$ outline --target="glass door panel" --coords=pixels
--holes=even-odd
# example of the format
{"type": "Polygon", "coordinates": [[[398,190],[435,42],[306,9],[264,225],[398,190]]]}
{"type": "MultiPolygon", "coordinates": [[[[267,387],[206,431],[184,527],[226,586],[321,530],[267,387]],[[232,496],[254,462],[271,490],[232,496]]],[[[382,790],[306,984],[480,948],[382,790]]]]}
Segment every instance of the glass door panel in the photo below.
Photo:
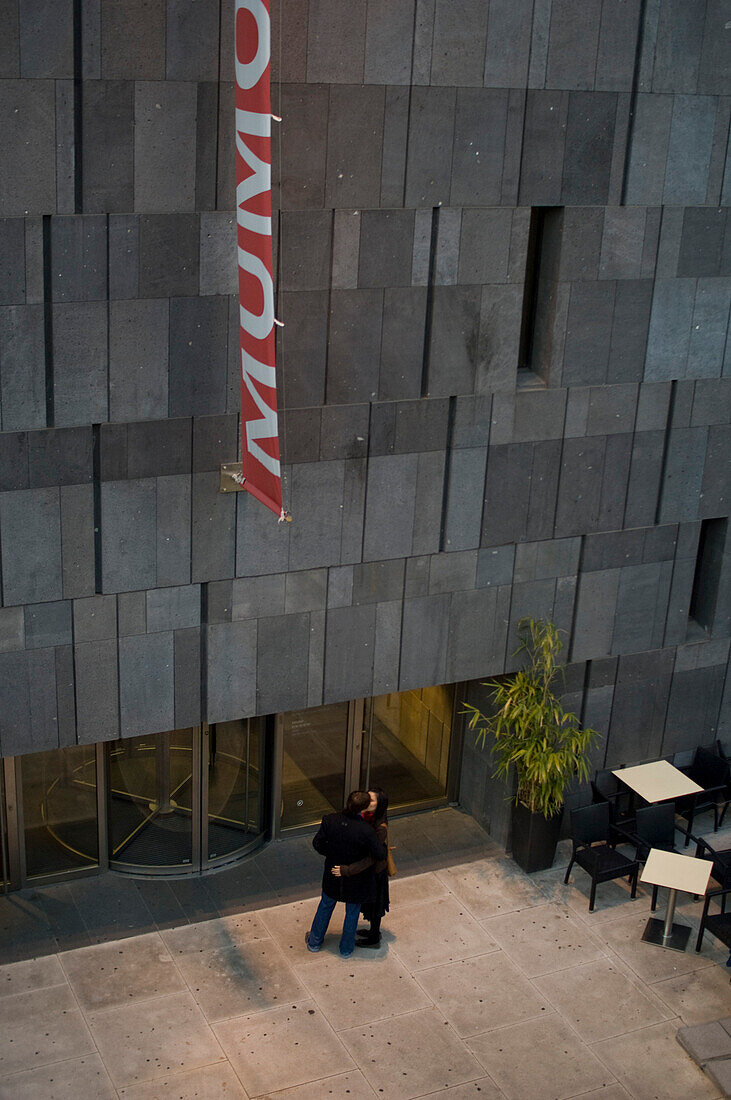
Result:
{"type": "Polygon", "coordinates": [[[194,757],[200,741],[191,728],[114,742],[109,751],[109,824],[110,862],[126,866],[172,868],[190,865],[192,859],[193,837],[194,757]]]}
{"type": "Polygon", "coordinates": [[[283,829],[317,823],[323,815],[342,808],[344,796],[349,706],[346,702],[287,713],[281,716],[283,740],[281,825],[283,829]]]}
{"type": "Polygon", "coordinates": [[[261,834],[261,778],[263,742],[260,720],[252,719],[219,723],[211,727],[207,736],[208,752],[204,778],[207,788],[207,860],[212,861],[231,855],[245,847],[261,834]]]}
{"type": "Polygon", "coordinates": [[[93,746],[77,746],[28,755],[20,760],[26,871],[27,878],[96,866],[98,862],[96,763],[95,750],[93,746]]]}
{"type": "Polygon", "coordinates": [[[450,743],[454,687],[447,685],[385,695],[366,700],[363,749],[361,759],[361,786],[378,785],[387,792],[392,809],[445,797],[450,743]]]}

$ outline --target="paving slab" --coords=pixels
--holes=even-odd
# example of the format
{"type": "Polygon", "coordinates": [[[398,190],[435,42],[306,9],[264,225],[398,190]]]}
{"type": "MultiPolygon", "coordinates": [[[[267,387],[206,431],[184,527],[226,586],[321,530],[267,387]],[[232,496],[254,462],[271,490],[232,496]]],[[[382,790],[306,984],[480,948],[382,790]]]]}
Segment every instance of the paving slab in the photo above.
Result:
{"type": "Polygon", "coordinates": [[[392,908],[397,909],[410,905],[445,897],[449,892],[448,888],[441,879],[438,873],[432,872],[421,874],[410,875],[406,877],[396,876],[389,883],[390,900],[392,908]]]}
{"type": "Polygon", "coordinates": [[[164,996],[91,1014],[88,1018],[93,1038],[115,1086],[122,1087],[174,1073],[225,1060],[221,1048],[190,993],[184,992],[164,996]]]}
{"type": "Polygon", "coordinates": [[[17,993],[21,993],[66,983],[66,978],[57,956],[53,955],[45,957],[0,966],[0,998],[17,993]]]}
{"type": "Polygon", "coordinates": [[[393,910],[389,914],[383,938],[394,947],[400,959],[413,971],[498,949],[494,940],[455,897],[448,897],[429,904],[410,907],[403,911],[393,910]]]}
{"type": "Polygon", "coordinates": [[[168,949],[158,933],[150,933],[125,940],[94,945],[62,953],[60,960],[70,985],[83,1009],[90,1011],[119,1006],[163,994],[178,992],[185,989],[185,984],[175,965],[168,949]]]}
{"type": "Polygon", "coordinates": [[[728,974],[717,967],[713,966],[674,977],[654,984],[652,988],[685,1025],[694,1025],[717,1019],[726,1011],[731,1003],[731,987],[728,974]]]}
{"type": "Polygon", "coordinates": [[[252,1015],[243,1016],[214,1025],[214,1031],[235,1071],[250,1096],[259,1096],[353,1069],[352,1060],[315,1003],[306,999],[298,1000],[291,1005],[252,1015]]]}
{"type": "Polygon", "coordinates": [[[556,905],[544,905],[487,920],[482,923],[497,943],[530,978],[600,958],[605,952],[583,923],[565,909],[556,905]]]}
{"type": "Polygon", "coordinates": [[[534,1096],[550,1097],[558,1100],[607,1085],[615,1078],[557,1014],[507,1027],[469,1040],[468,1044],[509,1100],[521,1100],[534,1096]]]}
{"type": "Polygon", "coordinates": [[[636,899],[631,899],[631,887],[625,878],[599,884],[597,888],[594,912],[589,912],[590,878],[578,868],[571,876],[568,884],[564,884],[565,867],[559,867],[532,877],[535,884],[551,902],[566,906],[590,926],[618,919],[623,916],[636,914],[639,909],[649,910],[652,892],[639,884],[636,899]]]}
{"type": "Polygon", "coordinates": [[[534,983],[552,1006],[564,1016],[585,1042],[598,1041],[668,1019],[674,1015],[662,1003],[643,992],[637,980],[617,962],[607,959],[598,959],[592,962],[562,970],[535,979],[534,983]]]}
{"type": "Polygon", "coordinates": [[[545,903],[545,895],[528,876],[523,873],[511,859],[482,859],[464,867],[452,868],[439,872],[439,876],[452,893],[459,898],[476,918],[482,919],[527,908],[545,903]]]}
{"type": "Polygon", "coordinates": [[[435,1009],[426,1009],[367,1026],[341,1032],[340,1037],[376,1093],[385,1095],[391,1100],[410,1100],[441,1088],[477,1079],[485,1074],[481,1065],[466,1049],[449,1025],[435,1009]]]}
{"type": "Polygon", "coordinates": [[[731,1056],[730,1058],[718,1059],[708,1064],[706,1068],[706,1072],[719,1091],[722,1096],[726,1097],[731,1096],[731,1056]]]}
{"type": "Polygon", "coordinates": [[[348,1072],[273,1093],[267,1094],[270,1098],[278,1100],[321,1100],[325,1097],[335,1100],[373,1100],[374,1093],[360,1071],[354,1070],[348,1072]]]}
{"type": "Polygon", "coordinates": [[[175,956],[188,953],[216,949],[224,949],[249,943],[256,940],[268,937],[268,931],[259,917],[251,913],[241,913],[180,926],[162,931],[161,937],[171,953],[175,956]]]}
{"type": "Polygon", "coordinates": [[[676,1042],[677,1023],[672,1021],[659,1024],[594,1044],[592,1048],[636,1100],[691,1100],[703,1100],[718,1097],[718,1091],[676,1042]]]}
{"type": "Polygon", "coordinates": [[[422,971],[418,975],[418,982],[461,1037],[466,1037],[542,1015],[553,1010],[550,1003],[501,951],[466,960],[462,960],[422,971]]]}
{"type": "Polygon", "coordinates": [[[490,1078],[485,1076],[474,1081],[429,1093],[429,1097],[443,1097],[447,1100],[504,1100],[504,1094],[490,1078]]]}
{"type": "Polygon", "coordinates": [[[178,956],[177,964],[199,1006],[209,1021],[218,1021],[275,1007],[303,996],[303,989],[292,970],[273,941],[269,938],[220,950],[189,952],[178,956]]]}
{"type": "Polygon", "coordinates": [[[93,1054],[82,1058],[73,1058],[23,1072],[0,1080],[0,1100],[87,1100],[117,1100],[117,1093],[98,1054],[93,1054]]]}
{"type": "Polygon", "coordinates": [[[597,927],[595,932],[643,981],[651,983],[703,968],[712,966],[714,961],[707,947],[701,955],[692,950],[684,953],[668,950],[643,941],[641,937],[646,925],[649,912],[633,917],[625,917],[597,927]]]}
{"type": "Polygon", "coordinates": [[[72,1059],[96,1053],[92,1037],[67,984],[8,996],[0,1000],[0,1076],[35,1068],[66,1058],[72,1059]]]}
{"type": "Polygon", "coordinates": [[[229,1064],[226,1062],[164,1077],[152,1082],[147,1082],[120,1089],[117,1095],[124,1100],[225,1100],[248,1100],[246,1092],[229,1064]]]}
{"type": "Polygon", "coordinates": [[[677,1033],[677,1039],[680,1044],[694,1060],[700,1065],[714,1058],[731,1056],[731,1036],[719,1020],[704,1024],[681,1027],[677,1033]]]}

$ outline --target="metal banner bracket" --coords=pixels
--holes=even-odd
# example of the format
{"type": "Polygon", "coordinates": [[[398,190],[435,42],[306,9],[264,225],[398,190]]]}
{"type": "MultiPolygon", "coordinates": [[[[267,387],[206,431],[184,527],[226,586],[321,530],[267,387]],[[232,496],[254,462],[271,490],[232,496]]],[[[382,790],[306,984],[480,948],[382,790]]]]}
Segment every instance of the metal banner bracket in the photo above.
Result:
{"type": "Polygon", "coordinates": [[[223,493],[243,491],[245,479],[242,473],[242,462],[232,462],[230,463],[222,464],[220,468],[220,476],[219,491],[223,493]]]}

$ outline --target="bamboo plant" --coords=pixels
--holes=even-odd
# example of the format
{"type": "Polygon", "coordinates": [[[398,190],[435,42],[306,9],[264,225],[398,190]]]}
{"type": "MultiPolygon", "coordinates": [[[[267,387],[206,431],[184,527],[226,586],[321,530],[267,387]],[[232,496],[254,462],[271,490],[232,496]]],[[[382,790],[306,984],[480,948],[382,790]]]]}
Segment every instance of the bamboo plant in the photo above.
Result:
{"type": "Polygon", "coordinates": [[[563,646],[557,627],[551,622],[522,618],[518,624],[519,645],[514,655],[525,654],[527,666],[501,679],[483,682],[491,692],[495,713],[488,716],[478,708],[466,703],[464,713],[470,715],[468,728],[475,733],[477,744],[484,748],[488,736],[493,737],[492,754],[498,763],[493,778],[509,779],[510,768],[514,767],[517,779],[516,804],[523,803],[532,812],[551,818],[561,811],[565,787],[573,778],[586,779],[588,775],[588,751],[600,734],[591,728],[582,729],[576,716],[563,708],[552,688],[564,672],[558,658],[563,646]]]}

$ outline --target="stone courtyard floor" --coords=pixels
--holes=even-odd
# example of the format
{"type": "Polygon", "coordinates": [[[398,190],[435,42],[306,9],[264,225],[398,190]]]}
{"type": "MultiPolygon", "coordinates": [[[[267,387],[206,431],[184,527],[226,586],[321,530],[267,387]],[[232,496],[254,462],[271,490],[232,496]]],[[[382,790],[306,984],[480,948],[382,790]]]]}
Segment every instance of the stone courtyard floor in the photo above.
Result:
{"type": "MultiPolygon", "coordinates": [[[[0,923],[4,964],[0,968],[0,1099],[5,1100],[240,1100],[257,1097],[408,1100],[421,1096],[522,1100],[581,1097],[603,1100],[700,1100],[720,1095],[675,1039],[678,1028],[731,1015],[731,991],[724,947],[707,935],[702,953],[677,954],[640,942],[650,905],[648,890],[632,901],[625,883],[599,886],[596,912],[588,913],[588,878],[578,869],[569,887],[562,884],[569,851],[563,842],[553,870],[528,877],[500,853],[471,820],[453,810],[433,815],[435,833],[416,818],[394,820],[392,834],[402,853],[402,873],[392,881],[392,904],[381,948],[342,960],[337,953],[339,927],[333,927],[320,954],[308,954],[303,939],[314,910],[316,863],[305,856],[307,840],[269,846],[286,866],[293,850],[300,850],[310,876],[292,887],[300,896],[266,908],[231,902],[203,920],[163,905],[153,926],[110,912],[100,934],[76,902],[81,919],[76,947],[62,918],[72,884],[1,898],[0,923]],[[27,928],[41,911],[47,932],[33,938],[27,928]],[[12,932],[17,940],[18,962],[12,960],[12,932]]],[[[677,918],[696,926],[701,905],[679,898],[677,918]]],[[[159,888],[161,904],[172,884],[144,883],[150,913],[159,888]]],[[[87,882],[87,900],[104,892],[114,875],[87,882]]],[[[731,847],[731,829],[717,835],[718,847],[731,847]]]]}

